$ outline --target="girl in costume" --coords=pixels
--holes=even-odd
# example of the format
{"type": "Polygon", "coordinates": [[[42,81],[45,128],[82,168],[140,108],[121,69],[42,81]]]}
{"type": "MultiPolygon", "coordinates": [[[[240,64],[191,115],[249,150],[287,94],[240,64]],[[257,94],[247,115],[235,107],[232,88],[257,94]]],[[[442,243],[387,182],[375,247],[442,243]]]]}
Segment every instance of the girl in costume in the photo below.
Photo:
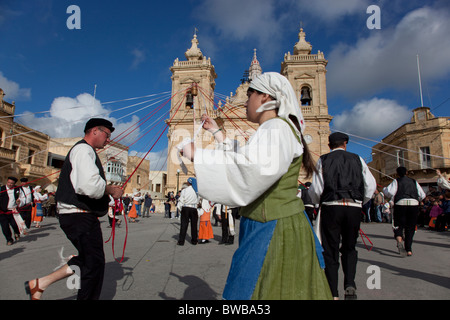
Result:
{"type": "Polygon", "coordinates": [[[234,207],[242,207],[240,211],[241,218],[239,240],[239,247],[234,255],[223,295],[223,299],[332,299],[331,294],[324,271],[320,245],[304,212],[304,205],[301,199],[297,197],[298,177],[302,164],[309,177],[314,170],[314,164],[302,136],[305,126],[297,98],[289,81],[282,75],[270,72],[262,74],[251,82],[247,93],[248,99],[245,105],[248,120],[259,124],[259,128],[243,147],[234,152],[231,140],[226,139],[215,121],[206,115],[202,116],[203,128],[213,134],[216,144],[216,149],[196,149],[193,143],[182,145],[182,154],[194,162],[199,195],[212,201],[234,207]]]}
{"type": "Polygon", "coordinates": [[[121,223],[121,220],[117,218],[119,216],[123,214],[123,204],[121,199],[115,199],[110,196],[109,210],[108,211],[109,226],[112,227],[113,224],[113,220],[119,227],[121,223]]]}
{"type": "Polygon", "coordinates": [[[129,210],[128,217],[128,221],[133,223],[136,222],[136,218],[138,217],[138,213],[137,208],[139,206],[140,202],[134,198],[133,199],[131,209],[129,210]]]}
{"type": "Polygon", "coordinates": [[[213,231],[211,223],[211,218],[212,210],[214,206],[210,201],[203,199],[201,201],[201,206],[198,210],[199,218],[199,226],[198,239],[199,243],[208,243],[209,239],[213,239],[214,238],[213,231]]]}
{"type": "Polygon", "coordinates": [[[48,199],[48,194],[41,195],[40,190],[41,192],[41,186],[36,186],[34,189],[34,195],[33,193],[35,205],[32,209],[32,222],[36,223],[35,227],[38,228],[42,227],[40,225],[43,220],[43,215],[42,202],[48,199]]]}

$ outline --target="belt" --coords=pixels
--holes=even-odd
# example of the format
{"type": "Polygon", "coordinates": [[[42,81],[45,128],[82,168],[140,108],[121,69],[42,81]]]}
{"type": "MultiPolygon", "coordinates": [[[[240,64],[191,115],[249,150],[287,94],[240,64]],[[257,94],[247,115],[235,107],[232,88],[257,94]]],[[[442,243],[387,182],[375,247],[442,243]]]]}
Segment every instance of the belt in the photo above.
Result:
{"type": "Polygon", "coordinates": [[[59,210],[59,214],[65,214],[82,213],[87,213],[90,211],[86,210],[77,208],[70,208],[72,209],[67,209],[59,210]]]}
{"type": "Polygon", "coordinates": [[[183,207],[193,208],[197,208],[197,205],[195,204],[191,205],[183,205],[183,207]]]}
{"type": "Polygon", "coordinates": [[[337,200],[333,201],[323,202],[322,205],[334,206],[338,205],[339,206],[345,206],[358,207],[362,207],[362,202],[356,202],[350,199],[340,199],[342,200],[337,200]]]}

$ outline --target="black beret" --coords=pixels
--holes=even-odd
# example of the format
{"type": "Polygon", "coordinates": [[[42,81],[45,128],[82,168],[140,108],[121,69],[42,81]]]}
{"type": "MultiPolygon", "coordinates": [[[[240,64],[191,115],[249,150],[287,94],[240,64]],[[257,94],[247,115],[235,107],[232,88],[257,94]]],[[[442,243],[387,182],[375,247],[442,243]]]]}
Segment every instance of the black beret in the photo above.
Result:
{"type": "Polygon", "coordinates": [[[24,177],[19,180],[22,182],[28,182],[28,179],[25,177],[24,177]]]}
{"type": "Polygon", "coordinates": [[[348,135],[345,134],[340,132],[334,132],[336,133],[332,133],[329,137],[329,142],[330,144],[335,143],[339,143],[344,142],[344,141],[348,143],[349,139],[348,135]]]}
{"type": "Polygon", "coordinates": [[[19,180],[15,177],[8,177],[7,180],[14,180],[12,181],[16,182],[19,180]]]}
{"type": "Polygon", "coordinates": [[[109,121],[105,119],[101,118],[91,118],[86,124],[84,131],[85,133],[90,129],[96,127],[101,126],[105,127],[109,129],[111,133],[115,130],[112,123],[109,121]]]}

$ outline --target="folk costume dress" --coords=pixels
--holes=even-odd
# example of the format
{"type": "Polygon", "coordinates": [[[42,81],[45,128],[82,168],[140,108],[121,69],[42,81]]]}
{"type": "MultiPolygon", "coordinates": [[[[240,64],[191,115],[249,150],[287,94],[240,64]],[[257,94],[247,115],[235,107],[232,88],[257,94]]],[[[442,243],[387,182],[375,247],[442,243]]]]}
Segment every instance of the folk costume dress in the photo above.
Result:
{"type": "Polygon", "coordinates": [[[216,150],[196,149],[194,163],[200,196],[225,205],[242,207],[240,213],[239,247],[233,257],[229,273],[222,298],[230,300],[266,299],[270,300],[281,299],[332,299],[331,294],[323,268],[320,245],[305,214],[302,200],[297,197],[298,176],[302,163],[303,146],[300,141],[300,133],[288,117],[295,116],[303,131],[304,127],[303,119],[293,89],[286,78],[276,73],[266,73],[253,80],[250,85],[254,89],[271,95],[277,100],[262,105],[259,110],[277,109],[278,118],[268,120],[261,124],[258,129],[245,146],[234,152],[228,139],[225,144],[216,146],[216,150]]]}
{"type": "Polygon", "coordinates": [[[136,219],[138,216],[137,209],[139,205],[139,201],[133,199],[133,203],[131,208],[128,214],[128,218],[131,219],[136,219]]]}
{"type": "Polygon", "coordinates": [[[213,231],[210,218],[212,213],[213,206],[211,206],[211,204],[208,200],[202,199],[201,206],[200,210],[198,208],[199,214],[199,228],[198,239],[199,241],[213,239],[214,237],[213,231]]]}
{"type": "Polygon", "coordinates": [[[37,223],[37,226],[39,226],[39,223],[43,221],[43,215],[42,202],[48,199],[48,195],[47,194],[43,195],[39,192],[35,191],[34,194],[34,199],[35,205],[32,209],[32,217],[31,221],[37,223]]]}

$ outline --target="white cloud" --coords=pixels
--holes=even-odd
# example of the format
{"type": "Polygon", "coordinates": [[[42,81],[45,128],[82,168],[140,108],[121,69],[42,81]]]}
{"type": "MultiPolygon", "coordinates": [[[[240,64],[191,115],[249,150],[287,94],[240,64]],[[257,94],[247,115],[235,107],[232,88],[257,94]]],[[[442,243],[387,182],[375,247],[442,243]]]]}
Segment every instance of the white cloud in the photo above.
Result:
{"type": "Polygon", "coordinates": [[[337,45],[327,57],[329,61],[327,79],[329,92],[332,96],[338,94],[346,97],[359,98],[391,89],[402,90],[418,90],[418,81],[416,59],[416,54],[420,56],[421,71],[422,79],[429,82],[436,81],[448,76],[450,72],[450,64],[445,63],[450,55],[450,38],[448,34],[450,27],[450,12],[424,7],[410,12],[393,28],[389,28],[371,31],[369,37],[360,39],[353,45],[343,44],[337,45]]]}
{"type": "Polygon", "coordinates": [[[136,48],[131,51],[132,56],[134,57],[133,60],[131,67],[131,69],[135,69],[142,63],[146,60],[146,54],[144,50],[138,49],[136,48]]]}
{"type": "MultiPolygon", "coordinates": [[[[280,42],[283,31],[281,27],[282,16],[276,16],[275,9],[277,2],[273,0],[229,0],[225,1],[221,0],[202,0],[195,11],[195,18],[212,26],[223,39],[240,42],[247,41],[256,41],[259,47],[264,47],[267,55],[271,55],[271,50],[280,42]]],[[[215,40],[216,45],[222,40],[215,40]]]]}
{"type": "Polygon", "coordinates": [[[167,147],[164,149],[159,151],[153,152],[148,152],[150,153],[146,156],[146,152],[140,152],[133,150],[128,153],[132,156],[144,157],[145,155],[147,160],[150,160],[150,171],[163,171],[167,170],[167,159],[168,161],[167,154],[168,150],[167,147]]]}
{"type": "Polygon", "coordinates": [[[32,112],[25,112],[23,116],[17,120],[25,125],[38,131],[43,132],[53,138],[79,137],[84,135],[84,127],[87,120],[93,117],[98,117],[107,119],[113,123],[116,129],[112,135],[113,139],[123,132],[125,133],[118,137],[120,143],[126,145],[130,144],[137,139],[140,133],[139,127],[134,132],[129,132],[133,129],[124,132],[139,120],[138,116],[133,116],[129,122],[121,122],[110,116],[111,111],[103,107],[100,101],[96,99],[91,95],[87,93],[82,93],[75,98],[65,97],[59,97],[54,99],[51,106],[50,111],[48,116],[40,117],[36,117],[32,112]]]}
{"type": "Polygon", "coordinates": [[[357,14],[365,15],[367,7],[371,4],[368,0],[318,0],[314,1],[306,0],[301,0],[297,2],[299,10],[300,11],[306,14],[312,14],[316,20],[317,19],[323,22],[333,22],[336,20],[341,18],[346,15],[357,14]]]}
{"type": "Polygon", "coordinates": [[[409,122],[412,116],[411,111],[405,106],[400,105],[395,101],[386,99],[372,98],[374,99],[358,102],[350,111],[346,111],[334,117],[332,124],[333,129],[334,129],[361,136],[368,138],[369,137],[375,138],[380,137],[384,137],[405,123],[409,122]]]}
{"type": "Polygon", "coordinates": [[[14,81],[10,80],[5,77],[1,71],[0,72],[0,86],[4,91],[6,95],[6,99],[7,101],[18,100],[27,100],[31,98],[31,89],[27,88],[20,88],[20,85],[14,81]]]}

